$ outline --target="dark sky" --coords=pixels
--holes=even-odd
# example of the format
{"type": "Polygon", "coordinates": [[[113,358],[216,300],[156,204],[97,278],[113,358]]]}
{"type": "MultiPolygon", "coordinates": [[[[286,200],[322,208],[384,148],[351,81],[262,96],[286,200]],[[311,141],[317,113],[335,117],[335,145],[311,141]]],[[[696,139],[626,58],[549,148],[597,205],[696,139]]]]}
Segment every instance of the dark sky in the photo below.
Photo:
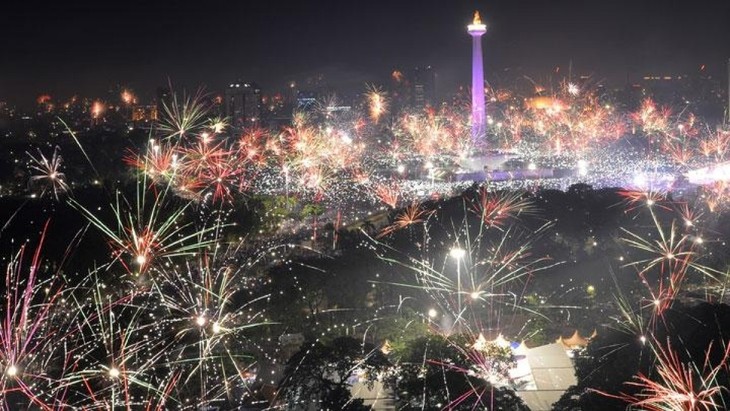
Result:
{"type": "Polygon", "coordinates": [[[492,0],[486,1],[434,0],[267,0],[120,2],[99,0],[93,1],[56,1],[50,5],[32,0],[4,3],[0,18],[0,98],[12,101],[30,100],[43,91],[63,97],[75,92],[99,96],[113,84],[129,85],[141,95],[152,95],[155,87],[171,80],[175,86],[193,88],[202,85],[214,91],[236,77],[259,82],[267,89],[277,88],[287,81],[318,71],[326,72],[334,84],[351,85],[384,78],[394,68],[425,64],[436,66],[445,86],[469,82],[470,39],[464,30],[475,8],[480,10],[489,29],[483,40],[487,80],[495,80],[500,69],[518,66],[535,73],[547,73],[556,66],[566,69],[571,59],[575,72],[592,74],[615,83],[623,81],[628,70],[637,75],[649,72],[689,72],[704,64],[717,76],[725,72],[724,65],[730,55],[730,0],[696,0],[679,2],[670,0],[492,0]]]}

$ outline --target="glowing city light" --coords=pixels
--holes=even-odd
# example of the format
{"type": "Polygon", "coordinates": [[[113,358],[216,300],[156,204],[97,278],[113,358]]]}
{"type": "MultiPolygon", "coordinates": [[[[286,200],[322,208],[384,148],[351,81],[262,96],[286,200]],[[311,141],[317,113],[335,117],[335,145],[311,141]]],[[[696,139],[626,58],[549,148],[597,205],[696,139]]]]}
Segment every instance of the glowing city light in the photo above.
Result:
{"type": "Polygon", "coordinates": [[[588,175],[588,162],[585,160],[580,159],[577,163],[578,173],[578,175],[583,177],[588,175]]]}
{"type": "Polygon", "coordinates": [[[454,247],[450,249],[449,254],[452,257],[458,260],[462,259],[465,255],[467,251],[463,249],[458,247],[454,247]]]}

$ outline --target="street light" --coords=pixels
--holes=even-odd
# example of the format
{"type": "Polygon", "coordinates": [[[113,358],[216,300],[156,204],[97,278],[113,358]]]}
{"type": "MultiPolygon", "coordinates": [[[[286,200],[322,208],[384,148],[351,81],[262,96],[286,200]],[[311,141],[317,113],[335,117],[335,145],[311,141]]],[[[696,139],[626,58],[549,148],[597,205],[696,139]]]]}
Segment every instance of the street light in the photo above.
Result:
{"type": "Polygon", "coordinates": [[[458,247],[454,247],[449,251],[450,256],[458,260],[459,260],[465,256],[466,252],[467,251],[463,249],[458,247]]]}
{"type": "Polygon", "coordinates": [[[455,246],[450,250],[449,255],[455,259],[457,264],[457,311],[458,309],[457,323],[461,315],[461,290],[460,269],[461,261],[464,257],[467,251],[457,246],[455,246]]]}
{"type": "Polygon", "coordinates": [[[113,378],[118,378],[120,375],[120,371],[119,369],[115,367],[111,367],[108,372],[110,377],[113,378]]]}

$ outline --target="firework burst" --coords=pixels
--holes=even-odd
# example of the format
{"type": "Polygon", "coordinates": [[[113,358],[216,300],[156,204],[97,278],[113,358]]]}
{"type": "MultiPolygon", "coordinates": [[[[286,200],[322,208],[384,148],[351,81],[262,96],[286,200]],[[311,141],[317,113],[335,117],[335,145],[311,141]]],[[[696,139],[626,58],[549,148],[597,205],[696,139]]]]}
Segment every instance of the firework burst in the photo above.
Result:
{"type": "Polygon", "coordinates": [[[60,195],[68,192],[70,188],[67,184],[65,174],[61,171],[61,167],[63,160],[60,154],[60,148],[56,146],[50,159],[48,159],[39,149],[37,157],[27,153],[31,161],[30,168],[34,173],[30,178],[31,186],[40,185],[41,189],[40,198],[48,193],[52,195],[54,199],[58,200],[60,195]]]}
{"type": "Polygon", "coordinates": [[[48,227],[48,221],[42,232],[40,240],[31,258],[27,259],[25,245],[6,267],[5,287],[3,292],[2,321],[0,328],[0,366],[2,370],[0,377],[0,403],[3,409],[15,409],[15,403],[26,403],[43,410],[63,409],[67,400],[61,382],[72,369],[72,359],[78,349],[75,344],[76,331],[72,325],[75,317],[72,310],[67,309],[65,297],[71,290],[63,290],[63,280],[57,272],[44,281],[41,274],[49,267],[43,262],[41,251],[48,227]]]}
{"type": "Polygon", "coordinates": [[[109,241],[113,259],[120,262],[129,273],[143,274],[151,265],[172,257],[192,254],[212,243],[204,237],[216,228],[210,227],[194,231],[192,222],[184,222],[186,212],[192,203],[188,202],[168,210],[167,198],[170,186],[160,193],[155,190],[149,190],[143,180],[137,182],[137,198],[132,204],[120,192],[116,193],[115,202],[109,206],[116,221],[107,222],[96,214],[72,199],[71,205],[78,209],[109,241]]]}
{"type": "Polygon", "coordinates": [[[730,356],[730,347],[726,348],[722,360],[715,366],[711,366],[710,356],[712,345],[708,346],[704,363],[701,368],[692,363],[686,363],[682,362],[679,355],[668,342],[665,348],[657,342],[651,345],[657,360],[656,369],[657,378],[652,378],[641,373],[635,376],[635,380],[625,383],[641,390],[636,394],[608,395],[623,400],[632,406],[651,411],[712,411],[725,409],[727,405],[723,403],[719,395],[725,388],[718,378],[719,374],[727,369],[727,361],[730,356]]]}
{"type": "Polygon", "coordinates": [[[382,116],[388,111],[388,103],[387,94],[375,86],[371,85],[367,89],[366,96],[367,102],[368,100],[370,119],[377,124],[382,116]]]}
{"type": "Polygon", "coordinates": [[[158,320],[155,325],[156,332],[167,345],[165,349],[165,367],[180,372],[179,384],[174,390],[178,399],[195,399],[201,405],[223,398],[232,401],[236,398],[242,399],[250,389],[251,377],[255,378],[255,362],[262,349],[258,343],[248,337],[246,332],[253,328],[272,324],[266,320],[264,306],[270,295],[257,292],[262,288],[259,279],[254,276],[252,267],[257,263],[257,257],[245,262],[236,256],[241,250],[233,246],[225,252],[204,253],[197,257],[188,259],[185,264],[169,269],[158,269],[154,279],[153,292],[158,320]]]}
{"type": "Polygon", "coordinates": [[[392,224],[383,228],[376,238],[379,238],[387,236],[399,230],[401,230],[416,224],[425,223],[428,218],[433,215],[434,210],[428,210],[423,205],[413,204],[408,206],[397,214],[392,224]]]}

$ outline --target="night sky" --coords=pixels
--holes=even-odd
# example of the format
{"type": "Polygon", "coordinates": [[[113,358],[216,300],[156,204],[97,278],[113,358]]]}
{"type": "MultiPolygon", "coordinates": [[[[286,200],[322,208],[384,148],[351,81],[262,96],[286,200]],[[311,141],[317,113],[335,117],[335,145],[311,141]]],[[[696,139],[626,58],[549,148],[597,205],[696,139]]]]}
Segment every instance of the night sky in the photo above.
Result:
{"type": "Polygon", "coordinates": [[[487,81],[495,81],[503,67],[521,67],[527,72],[546,75],[557,66],[565,70],[571,60],[575,72],[622,85],[628,72],[637,77],[648,72],[687,73],[705,64],[710,73],[722,76],[730,50],[730,1],[613,0],[609,1],[547,0],[434,1],[430,0],[349,1],[337,0],[303,1],[198,1],[121,2],[91,1],[44,3],[29,1],[5,3],[0,18],[0,100],[31,101],[38,93],[47,92],[62,97],[74,93],[97,96],[115,84],[130,86],[144,97],[152,95],[155,87],[171,80],[176,86],[217,90],[236,77],[257,82],[267,89],[282,87],[289,79],[299,79],[323,71],[335,87],[352,88],[387,78],[392,69],[429,64],[436,66],[445,88],[469,82],[470,40],[464,29],[475,9],[479,9],[489,29],[483,40],[487,81]]]}

